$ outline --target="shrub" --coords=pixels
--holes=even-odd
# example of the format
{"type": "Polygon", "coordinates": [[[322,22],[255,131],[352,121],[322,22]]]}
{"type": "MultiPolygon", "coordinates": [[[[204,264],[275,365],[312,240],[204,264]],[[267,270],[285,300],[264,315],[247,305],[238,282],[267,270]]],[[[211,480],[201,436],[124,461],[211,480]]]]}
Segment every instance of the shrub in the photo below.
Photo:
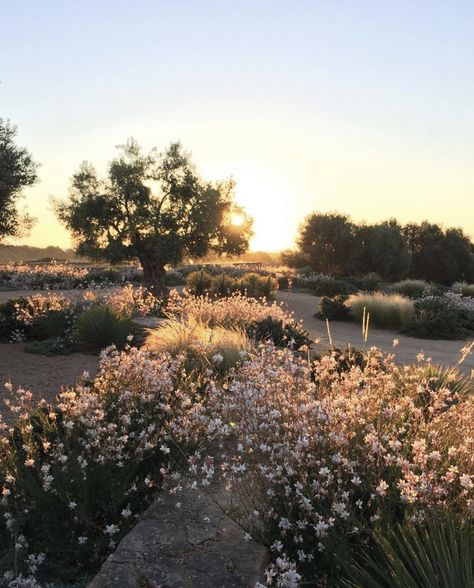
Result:
{"type": "Polygon", "coordinates": [[[197,484],[208,485],[212,479],[223,479],[230,492],[240,499],[238,511],[230,511],[255,538],[270,546],[273,561],[267,570],[267,580],[277,586],[338,585],[344,563],[356,559],[371,541],[374,531],[407,520],[420,521],[432,514],[449,513],[459,521],[470,517],[474,488],[472,472],[472,441],[474,417],[472,398],[459,398],[457,403],[445,403],[445,389],[420,391],[429,384],[422,364],[416,377],[412,374],[404,380],[402,388],[395,387],[392,375],[397,369],[391,358],[371,349],[360,362],[357,354],[341,369],[340,357],[332,353],[311,364],[288,351],[265,347],[259,355],[239,368],[231,383],[210,388],[207,405],[194,414],[200,427],[207,423],[207,435],[219,449],[218,454],[199,450],[190,459],[190,473],[197,484]],[[419,399],[426,394],[434,410],[420,410],[419,399]],[[446,439],[446,430],[454,431],[452,438],[446,439]],[[212,462],[203,479],[204,465],[212,462]]]}
{"type": "Polygon", "coordinates": [[[375,291],[380,285],[383,279],[377,274],[372,272],[361,276],[350,276],[344,279],[350,283],[356,288],[365,291],[375,291]]]}
{"type": "Polygon", "coordinates": [[[280,319],[276,319],[272,317],[265,318],[254,322],[246,329],[249,336],[257,341],[269,341],[278,347],[288,347],[295,350],[299,350],[303,347],[311,347],[312,341],[308,332],[304,330],[300,323],[285,323],[280,319]]]}
{"type": "Polygon", "coordinates": [[[465,297],[474,297],[474,284],[469,284],[466,282],[456,282],[452,285],[451,289],[453,292],[458,293],[465,297]]]}
{"type": "Polygon", "coordinates": [[[77,339],[79,343],[87,349],[93,351],[98,351],[110,345],[116,345],[118,348],[124,346],[132,330],[132,325],[130,319],[118,313],[109,306],[98,306],[85,311],[77,318],[77,339]]]}
{"type": "Polygon", "coordinates": [[[364,310],[370,315],[370,324],[380,328],[401,329],[410,323],[413,315],[414,307],[414,303],[409,299],[397,294],[385,294],[377,292],[373,294],[359,294],[351,295],[346,302],[353,318],[358,322],[362,321],[364,310]]]}
{"type": "Polygon", "coordinates": [[[333,297],[339,295],[347,295],[352,293],[356,291],[356,289],[349,281],[343,280],[334,279],[332,280],[323,280],[319,282],[315,282],[311,287],[314,294],[318,296],[326,296],[333,297]]]}
{"type": "MultiPolygon", "coordinates": [[[[0,426],[0,477],[3,490],[0,508],[0,569],[2,574],[8,570],[25,576],[38,554],[46,554],[35,578],[45,585],[85,585],[107,555],[128,531],[154,496],[170,463],[179,459],[182,453],[175,450],[178,430],[183,431],[182,448],[191,440],[191,432],[180,425],[192,405],[183,376],[181,361],[162,354],[157,360],[141,350],[131,349],[123,353],[111,349],[103,355],[96,379],[60,393],[54,405],[32,403],[31,393],[20,390],[16,393],[7,387],[6,410],[16,419],[19,411],[23,416],[11,425],[0,426]]],[[[25,582],[12,585],[38,586],[25,582]]]]}
{"type": "Polygon", "coordinates": [[[207,272],[203,270],[198,270],[190,273],[187,278],[186,283],[188,291],[192,294],[198,296],[203,295],[208,292],[212,284],[213,280],[212,275],[207,272]]]}
{"type": "Polygon", "coordinates": [[[65,355],[69,355],[77,351],[78,349],[77,345],[71,337],[53,337],[48,339],[32,341],[25,344],[24,349],[25,351],[30,353],[48,356],[65,355]]]}
{"type": "Polygon", "coordinates": [[[410,335],[423,338],[434,339],[467,339],[474,331],[474,302],[469,298],[465,299],[459,294],[451,294],[440,296],[428,296],[415,301],[414,314],[410,323],[406,325],[405,332],[410,335]]]}
{"type": "Polygon", "coordinates": [[[272,297],[274,293],[278,288],[278,283],[277,279],[272,276],[266,276],[268,277],[261,276],[258,281],[258,296],[260,297],[262,296],[268,299],[272,297]]]}
{"type": "Polygon", "coordinates": [[[379,588],[383,586],[389,588],[414,587],[419,588],[469,588],[474,586],[474,560],[472,556],[474,548],[474,530],[472,521],[459,522],[445,515],[439,518],[431,516],[424,522],[410,522],[406,521],[392,529],[378,530],[374,535],[375,544],[370,552],[365,554],[359,562],[354,562],[347,571],[347,578],[341,583],[348,588],[379,588]]]}
{"type": "Polygon", "coordinates": [[[293,315],[287,312],[276,301],[269,305],[265,301],[247,297],[237,292],[226,298],[213,299],[208,296],[197,297],[189,294],[181,295],[172,291],[169,295],[165,311],[168,316],[188,318],[192,318],[211,327],[217,326],[246,329],[254,322],[269,317],[282,320],[284,325],[296,323],[293,315]]]}
{"type": "Polygon", "coordinates": [[[66,310],[51,311],[44,315],[40,316],[35,320],[31,330],[31,338],[38,340],[71,336],[74,326],[75,315],[73,309],[64,309],[66,310]]]}
{"type": "Polygon", "coordinates": [[[408,279],[393,284],[391,287],[392,291],[404,296],[412,298],[418,298],[422,297],[425,293],[429,291],[431,285],[427,282],[422,280],[414,280],[408,279]]]}
{"type": "Polygon", "coordinates": [[[237,329],[231,329],[220,327],[211,328],[193,318],[184,320],[170,319],[166,320],[156,329],[150,332],[145,342],[146,347],[154,353],[168,353],[174,356],[184,355],[187,359],[187,367],[191,369],[196,368],[201,370],[212,367],[220,373],[224,373],[239,364],[251,351],[251,345],[244,331],[237,329]]]}
{"type": "Polygon", "coordinates": [[[225,274],[221,274],[213,278],[211,289],[211,293],[220,296],[227,296],[231,294],[235,286],[235,280],[225,274]]]}
{"type": "MultiPolygon", "coordinates": [[[[20,298],[8,301],[0,305],[0,340],[7,341],[21,341],[30,339],[36,336],[43,338],[51,336],[47,328],[53,329],[53,325],[58,323],[65,325],[62,319],[67,315],[67,312],[72,312],[72,303],[70,299],[54,294],[43,296],[39,294],[35,294],[26,298],[20,298]],[[53,315],[56,317],[51,322],[48,328],[47,318],[53,315]],[[42,332],[43,328],[47,332],[42,332]]],[[[58,331],[52,330],[53,334],[58,331]]]]}
{"type": "Polygon", "coordinates": [[[340,321],[352,321],[352,315],[346,303],[348,298],[345,294],[331,298],[329,297],[322,297],[319,303],[318,311],[315,315],[317,318],[340,321]]]}

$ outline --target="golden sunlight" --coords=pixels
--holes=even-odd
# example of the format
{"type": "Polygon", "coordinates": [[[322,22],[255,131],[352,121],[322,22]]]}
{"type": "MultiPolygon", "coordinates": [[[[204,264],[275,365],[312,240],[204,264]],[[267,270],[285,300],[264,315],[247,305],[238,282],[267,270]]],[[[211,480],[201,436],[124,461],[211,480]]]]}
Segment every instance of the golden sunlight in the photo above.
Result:
{"type": "Polygon", "coordinates": [[[231,224],[237,227],[242,225],[244,223],[245,219],[245,215],[241,213],[233,213],[231,217],[231,224]]]}

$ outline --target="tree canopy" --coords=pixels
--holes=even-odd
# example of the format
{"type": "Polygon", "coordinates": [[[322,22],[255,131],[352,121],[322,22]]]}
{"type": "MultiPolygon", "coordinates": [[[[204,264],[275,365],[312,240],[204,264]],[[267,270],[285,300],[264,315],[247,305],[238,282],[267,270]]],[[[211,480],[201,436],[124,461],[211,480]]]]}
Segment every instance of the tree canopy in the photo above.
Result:
{"type": "Polygon", "coordinates": [[[15,140],[17,128],[9,122],[0,118],[0,240],[6,237],[16,237],[20,236],[31,227],[34,221],[29,215],[18,210],[18,200],[24,188],[33,185],[37,180],[37,166],[29,152],[25,149],[16,145],[15,140]]]}
{"type": "Polygon", "coordinates": [[[159,292],[164,290],[165,264],[177,264],[186,255],[197,257],[205,256],[209,251],[237,255],[246,251],[252,234],[252,220],[234,201],[234,181],[230,180],[213,183],[205,181],[199,176],[188,155],[178,143],[173,143],[163,154],[153,150],[145,155],[135,140],[131,139],[125,145],[119,146],[120,154],[109,164],[107,178],[100,179],[91,164],[83,163],[72,179],[69,198],[56,204],[57,214],[72,233],[77,245],[77,254],[113,262],[138,259],[143,268],[145,282],[159,292]],[[232,224],[232,217],[239,214],[239,224],[232,224]]]}
{"type": "Polygon", "coordinates": [[[446,284],[459,280],[474,281],[474,245],[466,234],[459,228],[450,228],[446,229],[436,224],[426,222],[401,225],[394,219],[375,224],[355,223],[346,215],[335,213],[319,213],[315,212],[307,217],[301,227],[297,241],[297,250],[284,254],[284,260],[296,267],[308,264],[317,272],[335,275],[363,274],[376,271],[384,279],[395,280],[410,277],[446,284]]]}

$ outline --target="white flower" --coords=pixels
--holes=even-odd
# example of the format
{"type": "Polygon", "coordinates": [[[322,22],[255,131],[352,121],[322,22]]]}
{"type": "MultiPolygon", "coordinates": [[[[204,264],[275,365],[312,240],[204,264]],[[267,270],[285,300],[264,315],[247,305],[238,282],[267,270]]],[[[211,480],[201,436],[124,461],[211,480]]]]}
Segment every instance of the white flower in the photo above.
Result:
{"type": "Polygon", "coordinates": [[[222,362],[224,358],[220,353],[216,353],[216,354],[211,357],[213,358],[211,358],[214,363],[218,364],[222,362]]]}
{"type": "Polygon", "coordinates": [[[106,534],[113,535],[119,532],[119,527],[116,525],[114,524],[110,524],[112,525],[107,525],[105,528],[105,532],[106,534]]]}

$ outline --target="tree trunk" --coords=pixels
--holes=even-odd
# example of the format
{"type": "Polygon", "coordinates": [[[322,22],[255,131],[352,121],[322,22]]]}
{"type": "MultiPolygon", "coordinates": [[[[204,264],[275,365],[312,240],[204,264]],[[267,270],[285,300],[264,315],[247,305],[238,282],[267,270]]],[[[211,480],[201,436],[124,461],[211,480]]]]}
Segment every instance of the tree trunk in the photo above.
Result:
{"type": "Polygon", "coordinates": [[[166,271],[163,264],[149,259],[139,259],[144,273],[144,285],[156,296],[166,296],[169,292],[165,282],[166,271]]]}

